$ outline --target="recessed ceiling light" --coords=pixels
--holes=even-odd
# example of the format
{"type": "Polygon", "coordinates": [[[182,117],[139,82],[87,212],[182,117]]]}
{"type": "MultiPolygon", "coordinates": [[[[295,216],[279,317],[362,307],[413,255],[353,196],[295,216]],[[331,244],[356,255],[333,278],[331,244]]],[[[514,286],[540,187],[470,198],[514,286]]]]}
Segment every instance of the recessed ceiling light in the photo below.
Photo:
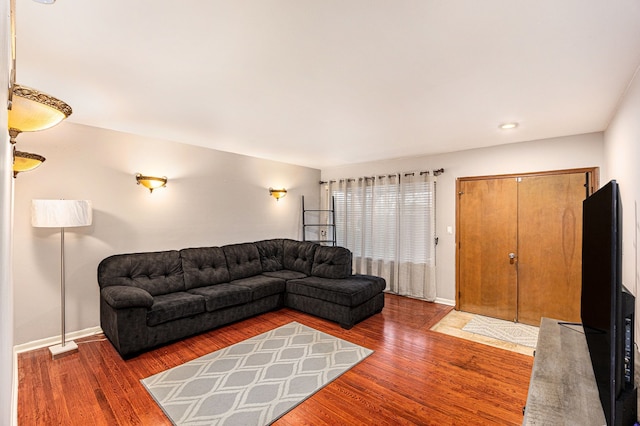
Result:
{"type": "Polygon", "coordinates": [[[513,129],[519,126],[517,122],[507,122],[509,123],[504,123],[499,126],[500,129],[504,130],[513,129]]]}
{"type": "Polygon", "coordinates": [[[55,3],[56,0],[33,0],[36,2],[44,4],[51,4],[55,3]]]}

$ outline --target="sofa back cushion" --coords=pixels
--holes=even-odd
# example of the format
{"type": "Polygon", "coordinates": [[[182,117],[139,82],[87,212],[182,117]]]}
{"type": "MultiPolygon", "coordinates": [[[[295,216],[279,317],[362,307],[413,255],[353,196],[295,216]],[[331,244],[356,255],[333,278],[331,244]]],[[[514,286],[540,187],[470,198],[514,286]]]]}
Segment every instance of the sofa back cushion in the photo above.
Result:
{"type": "Polygon", "coordinates": [[[348,249],[341,247],[320,246],[316,249],[312,268],[311,275],[323,278],[338,279],[350,277],[352,273],[352,253],[348,249]]]}
{"type": "Polygon", "coordinates": [[[259,253],[263,272],[274,272],[284,269],[283,260],[284,248],[283,239],[271,239],[256,242],[255,244],[259,253]]]}
{"type": "Polygon", "coordinates": [[[200,287],[229,282],[230,276],[224,251],[219,247],[205,247],[201,248],[191,248],[179,250],[182,261],[182,266],[184,273],[185,286],[187,290],[200,287]]]}
{"type": "Polygon", "coordinates": [[[98,282],[101,288],[112,286],[131,286],[140,288],[145,290],[153,296],[185,290],[181,258],[177,250],[167,251],[113,255],[101,261],[98,267],[98,282]]]}
{"type": "Polygon", "coordinates": [[[313,263],[314,255],[316,248],[320,246],[315,243],[291,240],[284,240],[283,245],[284,250],[283,261],[284,269],[300,272],[310,276],[313,263]]]}
{"type": "Polygon", "coordinates": [[[231,280],[235,280],[261,274],[262,272],[262,268],[260,258],[257,247],[254,243],[244,243],[240,244],[235,244],[222,247],[226,258],[231,280]]]}

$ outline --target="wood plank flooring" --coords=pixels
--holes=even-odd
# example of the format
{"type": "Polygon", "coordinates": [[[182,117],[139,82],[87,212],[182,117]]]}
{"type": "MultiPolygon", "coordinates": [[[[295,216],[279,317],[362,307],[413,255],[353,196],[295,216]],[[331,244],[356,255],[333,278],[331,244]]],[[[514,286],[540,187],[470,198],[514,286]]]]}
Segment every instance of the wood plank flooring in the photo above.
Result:
{"type": "Polygon", "coordinates": [[[108,341],[94,337],[77,340],[80,352],[52,361],[47,348],[18,354],[18,425],[171,425],[168,420],[140,383],[141,379],[290,322],[295,321],[374,350],[375,353],[315,394],[277,421],[275,425],[461,425],[521,425],[523,418],[522,409],[525,404],[533,358],[528,356],[464,340],[428,330],[452,308],[450,307],[387,294],[384,311],[346,330],[334,323],[288,309],[279,310],[224,327],[151,351],[124,362],[108,341]]]}

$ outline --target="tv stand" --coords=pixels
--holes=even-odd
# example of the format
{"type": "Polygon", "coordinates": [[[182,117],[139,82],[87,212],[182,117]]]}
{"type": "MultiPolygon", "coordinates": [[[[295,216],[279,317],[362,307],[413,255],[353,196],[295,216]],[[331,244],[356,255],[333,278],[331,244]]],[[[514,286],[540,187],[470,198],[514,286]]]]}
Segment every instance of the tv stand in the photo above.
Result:
{"type": "Polygon", "coordinates": [[[606,424],[599,397],[586,340],[581,325],[565,325],[554,319],[542,318],[526,404],[523,425],[558,424],[575,424],[601,426],[606,424]]]}

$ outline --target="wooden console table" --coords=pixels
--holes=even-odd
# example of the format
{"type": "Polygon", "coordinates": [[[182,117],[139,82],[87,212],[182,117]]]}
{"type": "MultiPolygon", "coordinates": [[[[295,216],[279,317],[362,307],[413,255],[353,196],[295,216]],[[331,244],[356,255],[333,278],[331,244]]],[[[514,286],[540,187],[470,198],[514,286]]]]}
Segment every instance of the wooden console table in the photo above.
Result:
{"type": "Polygon", "coordinates": [[[561,325],[556,319],[542,318],[526,405],[523,425],[566,425],[597,426],[606,425],[585,336],[581,326],[569,325],[561,325]]]}

